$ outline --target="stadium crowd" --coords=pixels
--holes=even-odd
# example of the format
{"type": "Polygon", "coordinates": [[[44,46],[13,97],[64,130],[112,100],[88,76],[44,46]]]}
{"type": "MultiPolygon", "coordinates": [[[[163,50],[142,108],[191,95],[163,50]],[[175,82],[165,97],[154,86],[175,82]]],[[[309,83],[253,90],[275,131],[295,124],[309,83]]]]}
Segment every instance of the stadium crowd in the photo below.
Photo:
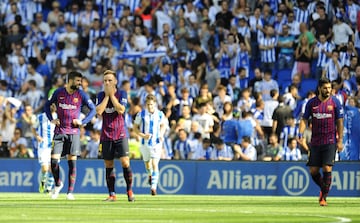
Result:
{"type": "MultiPolygon", "coordinates": [[[[168,121],[162,159],[221,160],[261,160],[268,161],[285,160],[289,161],[306,160],[308,144],[297,141],[298,124],[307,101],[316,95],[318,78],[325,76],[332,81],[333,93],[341,102],[350,115],[345,116],[345,148],[339,158],[343,160],[359,160],[359,143],[357,143],[360,127],[354,123],[359,122],[360,50],[360,6],[354,0],[311,0],[234,0],[224,1],[202,0],[171,0],[167,1],[151,0],[103,0],[90,1],[0,0],[0,13],[0,89],[1,157],[19,157],[24,158],[36,156],[36,146],[32,131],[35,115],[43,112],[43,106],[54,90],[64,85],[68,71],[77,70],[83,74],[82,89],[96,102],[97,93],[102,90],[103,72],[108,69],[116,71],[119,88],[128,92],[128,106],[126,116],[132,158],[140,158],[139,141],[131,129],[136,114],[144,107],[144,100],[148,94],[154,94],[158,102],[158,108],[164,112],[168,121]]],[[[101,118],[96,116],[89,125],[81,127],[82,158],[99,158],[98,150],[100,138],[101,118]]],[[[310,125],[304,137],[310,142],[310,125]]]]}

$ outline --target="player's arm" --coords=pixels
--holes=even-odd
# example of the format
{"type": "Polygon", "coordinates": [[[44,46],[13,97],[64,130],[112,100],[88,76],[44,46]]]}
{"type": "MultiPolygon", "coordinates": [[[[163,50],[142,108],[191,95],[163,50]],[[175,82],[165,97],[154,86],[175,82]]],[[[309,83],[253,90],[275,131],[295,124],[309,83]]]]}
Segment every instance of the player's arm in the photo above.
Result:
{"type": "Polygon", "coordinates": [[[36,129],[32,127],[31,129],[32,133],[38,142],[42,142],[43,140],[43,138],[37,133],[36,129]]]}
{"type": "Polygon", "coordinates": [[[133,126],[133,130],[136,135],[147,140],[151,137],[151,134],[147,133],[141,132],[139,127],[142,121],[141,114],[143,112],[139,112],[136,116],[133,126]]]}
{"type": "Polygon", "coordinates": [[[133,130],[136,135],[147,140],[151,138],[151,134],[147,133],[144,133],[139,130],[139,126],[138,124],[134,124],[133,126],[133,130]]]}
{"type": "Polygon", "coordinates": [[[311,109],[311,104],[312,100],[311,100],[307,102],[305,106],[304,113],[301,119],[300,118],[299,127],[299,131],[298,135],[299,143],[302,143],[303,139],[303,135],[305,130],[308,123],[308,120],[311,114],[312,108],[311,109]]]}
{"type": "Polygon", "coordinates": [[[97,97],[97,101],[96,112],[97,115],[101,116],[103,112],[104,112],[109,101],[109,96],[104,93],[105,92],[100,92],[97,97]]]}
{"type": "Polygon", "coordinates": [[[344,117],[344,111],[343,107],[340,102],[337,98],[333,97],[336,105],[335,106],[336,129],[337,131],[337,149],[340,153],[343,149],[343,137],[344,123],[343,125],[344,117]]]}
{"type": "Polygon", "coordinates": [[[136,135],[142,138],[146,137],[144,136],[146,135],[139,130],[139,125],[134,123],[133,126],[133,130],[136,135]]]}
{"type": "Polygon", "coordinates": [[[44,110],[47,117],[50,122],[58,126],[59,124],[60,126],[60,121],[57,117],[57,119],[53,119],[52,114],[50,108],[50,107],[52,104],[56,104],[57,102],[57,97],[59,89],[55,90],[50,99],[45,103],[44,110]]]}
{"type": "Polygon", "coordinates": [[[303,138],[303,135],[307,125],[307,120],[303,118],[300,120],[299,127],[299,131],[298,138],[301,139],[303,138]]]}
{"type": "Polygon", "coordinates": [[[337,148],[340,153],[343,149],[343,131],[344,127],[343,122],[343,118],[340,118],[336,120],[336,126],[338,135],[337,142],[337,148]]]}
{"type": "MultiPolygon", "coordinates": [[[[111,94],[110,93],[109,97],[116,111],[120,114],[124,114],[126,107],[125,108],[126,103],[125,105],[121,104],[115,94],[115,93],[111,94]]],[[[124,91],[122,91],[121,94],[122,96],[124,93],[124,91]]],[[[126,94],[125,99],[127,102],[127,96],[126,94]]],[[[123,101],[122,99],[121,101],[123,101]]]]}
{"type": "Polygon", "coordinates": [[[96,112],[96,109],[94,104],[87,94],[86,93],[82,91],[81,93],[83,101],[89,109],[90,110],[83,120],[79,121],[81,122],[77,124],[81,125],[86,124],[91,121],[91,119],[95,116],[96,112]]]}
{"type": "Polygon", "coordinates": [[[50,99],[46,101],[44,108],[44,110],[49,121],[51,122],[53,119],[50,109],[50,107],[52,104],[57,102],[58,88],[53,94],[50,99]]]}

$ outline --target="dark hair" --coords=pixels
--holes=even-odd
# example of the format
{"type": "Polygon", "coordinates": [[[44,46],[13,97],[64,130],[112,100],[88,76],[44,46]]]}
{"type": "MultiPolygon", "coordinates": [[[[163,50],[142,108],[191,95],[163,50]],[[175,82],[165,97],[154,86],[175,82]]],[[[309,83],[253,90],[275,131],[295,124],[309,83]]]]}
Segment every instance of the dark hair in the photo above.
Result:
{"type": "Polygon", "coordinates": [[[38,86],[37,85],[35,80],[31,79],[28,81],[28,84],[33,86],[34,87],[38,86]]]}
{"type": "Polygon", "coordinates": [[[75,71],[71,71],[68,75],[68,82],[70,80],[74,80],[76,77],[83,78],[83,75],[79,72],[75,71]]]}
{"type": "Polygon", "coordinates": [[[148,67],[146,66],[142,66],[138,69],[143,72],[148,73],[148,67]]]}
{"type": "Polygon", "coordinates": [[[290,137],[287,141],[287,145],[289,145],[293,140],[297,140],[296,139],[295,137],[290,137]]]}
{"type": "Polygon", "coordinates": [[[251,143],[251,138],[248,136],[243,136],[242,139],[243,142],[251,143]]]}
{"type": "Polygon", "coordinates": [[[211,140],[208,138],[204,138],[203,141],[203,143],[211,143],[211,140]]]}
{"type": "Polygon", "coordinates": [[[278,90],[274,89],[271,89],[270,92],[270,96],[273,97],[278,93],[278,90]]]}
{"type": "Polygon", "coordinates": [[[201,135],[202,137],[201,133],[197,132],[194,134],[194,138],[197,139],[201,139],[201,135]]]}
{"type": "Polygon", "coordinates": [[[265,71],[264,69],[264,74],[267,74],[272,75],[272,71],[270,69],[266,69],[265,71]]]}
{"type": "Polygon", "coordinates": [[[178,130],[178,133],[183,132],[187,135],[185,136],[188,136],[188,132],[184,129],[182,128],[178,130]]]}
{"type": "Polygon", "coordinates": [[[309,90],[306,95],[306,97],[310,97],[308,96],[313,95],[316,93],[314,91],[310,90],[309,90]]]}
{"type": "Polygon", "coordinates": [[[318,87],[321,87],[326,84],[331,84],[331,82],[328,78],[324,77],[321,77],[318,82],[318,87]]]}
{"type": "Polygon", "coordinates": [[[219,145],[220,145],[224,144],[224,140],[220,138],[216,138],[214,141],[214,144],[219,145]]]}
{"type": "Polygon", "coordinates": [[[291,84],[288,89],[289,89],[289,92],[294,89],[297,89],[297,86],[295,84],[291,84]]]}

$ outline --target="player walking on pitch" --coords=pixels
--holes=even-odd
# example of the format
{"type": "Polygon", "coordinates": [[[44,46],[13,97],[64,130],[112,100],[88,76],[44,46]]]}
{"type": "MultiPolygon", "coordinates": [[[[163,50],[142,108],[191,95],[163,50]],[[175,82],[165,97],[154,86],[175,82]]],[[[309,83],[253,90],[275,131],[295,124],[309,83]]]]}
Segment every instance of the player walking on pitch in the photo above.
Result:
{"type": "MultiPolygon", "coordinates": [[[[41,179],[39,185],[39,192],[42,193],[46,192],[46,193],[51,191],[54,185],[54,181],[53,176],[50,170],[51,170],[50,161],[51,163],[51,156],[52,140],[54,135],[55,125],[49,121],[45,112],[37,115],[35,124],[33,126],[32,130],[33,134],[37,141],[38,155],[39,164],[41,165],[41,179]]],[[[55,104],[52,104],[50,108],[53,119],[56,119],[57,117],[55,104]]]]}
{"type": "Polygon", "coordinates": [[[331,95],[331,91],[332,89],[330,80],[326,78],[321,78],[318,83],[318,96],[310,99],[306,105],[305,112],[299,126],[299,140],[303,141],[302,136],[306,127],[307,122],[311,118],[312,129],[311,146],[309,155],[309,159],[307,164],[310,168],[310,173],[314,182],[320,187],[319,206],[327,206],[326,199],[330,189],[332,173],[332,167],[334,163],[336,151],[337,149],[340,153],[343,149],[343,119],[344,113],[343,108],[337,98],[331,95]],[[320,168],[322,168],[323,175],[320,174],[320,168]]]}
{"type": "Polygon", "coordinates": [[[144,162],[146,170],[149,176],[149,182],[151,186],[151,194],[156,196],[156,191],[158,182],[159,174],[159,167],[158,167],[162,150],[163,139],[165,132],[165,125],[164,121],[165,116],[162,111],[157,109],[156,98],[154,95],[150,94],[146,98],[146,108],[137,114],[134,123],[134,130],[137,135],[141,137],[141,145],[140,149],[144,162]]]}

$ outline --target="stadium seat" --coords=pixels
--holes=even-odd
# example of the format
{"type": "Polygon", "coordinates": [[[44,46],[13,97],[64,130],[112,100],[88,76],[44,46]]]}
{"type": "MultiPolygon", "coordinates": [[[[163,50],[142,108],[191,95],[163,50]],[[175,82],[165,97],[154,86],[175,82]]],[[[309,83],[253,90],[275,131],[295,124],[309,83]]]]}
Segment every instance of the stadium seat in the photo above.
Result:
{"type": "Polygon", "coordinates": [[[291,84],[292,80],[291,78],[291,74],[292,70],[290,69],[282,69],[277,71],[277,79],[276,77],[279,87],[280,93],[283,94],[288,86],[291,84]]]}
{"type": "Polygon", "coordinates": [[[309,79],[303,79],[301,82],[299,91],[299,95],[303,98],[305,98],[308,92],[308,91],[313,90],[311,91],[316,91],[317,86],[318,82],[316,79],[312,78],[307,78],[309,79]]]}
{"type": "Polygon", "coordinates": [[[282,69],[277,71],[277,75],[278,81],[291,81],[291,77],[292,71],[291,69],[282,69]]]}
{"type": "Polygon", "coordinates": [[[279,82],[278,80],[278,82],[280,94],[284,94],[285,93],[287,88],[291,85],[292,81],[290,80],[286,80],[284,81],[279,82]]]}
{"type": "Polygon", "coordinates": [[[255,76],[254,69],[249,69],[249,80],[252,80],[255,76]]]}

